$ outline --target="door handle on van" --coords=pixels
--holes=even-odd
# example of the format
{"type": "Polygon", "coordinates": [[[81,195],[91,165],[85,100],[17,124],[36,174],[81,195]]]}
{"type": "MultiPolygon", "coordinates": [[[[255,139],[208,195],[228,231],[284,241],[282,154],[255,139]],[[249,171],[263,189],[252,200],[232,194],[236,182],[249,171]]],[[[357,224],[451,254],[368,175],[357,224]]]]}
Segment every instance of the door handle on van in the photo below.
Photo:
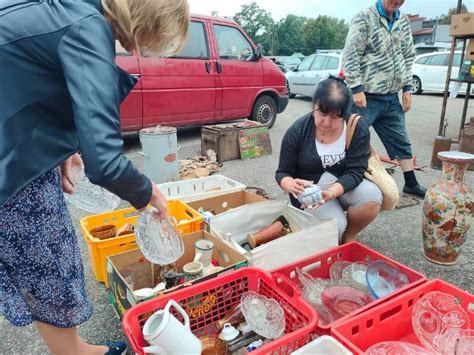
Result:
{"type": "Polygon", "coordinates": [[[216,61],[217,72],[220,73],[222,72],[222,67],[221,63],[217,62],[216,61]]]}
{"type": "Polygon", "coordinates": [[[138,74],[135,73],[131,74],[130,75],[137,79],[140,79],[141,75],[142,74],[138,74]]]}
{"type": "Polygon", "coordinates": [[[206,70],[207,73],[211,73],[211,64],[210,62],[206,62],[205,64],[206,70]]]}

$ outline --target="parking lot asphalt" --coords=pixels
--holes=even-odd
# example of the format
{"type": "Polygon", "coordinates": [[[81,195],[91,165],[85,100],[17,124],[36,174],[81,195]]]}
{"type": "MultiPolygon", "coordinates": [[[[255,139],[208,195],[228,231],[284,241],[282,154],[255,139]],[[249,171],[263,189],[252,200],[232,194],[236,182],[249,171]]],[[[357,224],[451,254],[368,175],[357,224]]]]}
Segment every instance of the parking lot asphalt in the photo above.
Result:
{"type": "MultiPolygon", "coordinates": [[[[422,215],[422,203],[414,206],[382,213],[378,217],[359,237],[359,241],[380,252],[410,267],[423,273],[429,278],[440,278],[472,293],[474,289],[474,264],[470,259],[474,252],[474,227],[472,227],[468,240],[463,247],[462,253],[456,265],[450,266],[441,266],[428,262],[422,255],[421,219],[422,215]]],[[[248,186],[264,188],[272,199],[288,199],[274,181],[274,173],[278,164],[281,139],[286,130],[294,120],[311,110],[311,103],[309,99],[297,97],[291,100],[285,112],[278,116],[275,126],[270,130],[273,152],[270,156],[247,160],[237,160],[224,162],[219,173],[241,182],[248,186]]],[[[429,187],[440,178],[441,171],[429,168],[434,137],[437,135],[442,101],[442,95],[423,94],[419,96],[413,96],[413,108],[407,115],[406,120],[417,163],[422,169],[416,173],[419,181],[429,187]]],[[[80,245],[85,271],[87,292],[94,306],[94,313],[91,319],[79,328],[80,335],[88,342],[98,344],[111,340],[124,339],[120,323],[108,301],[106,290],[103,284],[96,282],[92,272],[87,247],[79,227],[80,219],[88,214],[70,205],[71,215],[75,225],[77,237],[80,245]]],[[[49,353],[33,326],[14,328],[0,315],[0,354],[40,354],[49,353]]],[[[178,130],[179,158],[185,158],[200,154],[200,127],[191,127],[178,130]]],[[[457,137],[463,105],[463,98],[449,100],[447,111],[448,124],[447,135],[453,138],[457,137]]],[[[125,153],[139,168],[143,170],[143,159],[139,153],[140,145],[137,136],[128,136],[125,141],[125,153]]],[[[372,144],[382,156],[385,152],[375,133],[372,132],[372,144]]],[[[403,187],[403,174],[397,167],[393,175],[399,187],[403,187]]],[[[464,182],[474,189],[474,172],[468,172],[464,182]]],[[[474,114],[474,100],[471,100],[468,109],[468,118],[474,114]]],[[[121,207],[128,207],[127,203],[123,202],[121,207]]]]}

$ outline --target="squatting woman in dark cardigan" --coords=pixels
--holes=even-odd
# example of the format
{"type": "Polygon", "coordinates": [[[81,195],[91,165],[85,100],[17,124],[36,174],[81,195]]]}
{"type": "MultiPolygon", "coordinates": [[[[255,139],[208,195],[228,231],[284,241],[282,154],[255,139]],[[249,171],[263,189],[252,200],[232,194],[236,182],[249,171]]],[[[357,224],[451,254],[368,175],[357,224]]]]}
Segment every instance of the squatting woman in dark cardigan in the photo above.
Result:
{"type": "Polygon", "coordinates": [[[370,154],[370,136],[368,128],[361,119],[354,133],[350,146],[346,148],[347,121],[350,117],[351,93],[341,79],[331,77],[320,82],[313,98],[313,111],[295,121],[290,127],[283,138],[278,169],[276,173],[276,180],[283,190],[289,194],[291,202],[295,207],[301,208],[321,219],[337,218],[340,242],[345,243],[356,239],[357,234],[373,221],[379,212],[382,201],[382,194],[378,187],[369,180],[364,179],[363,175],[367,167],[370,154]],[[316,183],[322,190],[323,203],[315,206],[300,205],[297,198],[307,184],[316,183]]]}

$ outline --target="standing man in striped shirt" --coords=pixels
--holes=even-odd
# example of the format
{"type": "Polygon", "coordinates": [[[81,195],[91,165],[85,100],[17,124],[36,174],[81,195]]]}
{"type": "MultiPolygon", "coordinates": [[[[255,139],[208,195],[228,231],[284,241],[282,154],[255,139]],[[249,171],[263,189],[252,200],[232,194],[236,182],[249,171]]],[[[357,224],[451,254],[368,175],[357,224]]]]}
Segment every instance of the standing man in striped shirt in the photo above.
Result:
{"type": "Polygon", "coordinates": [[[361,115],[368,124],[373,126],[385,147],[390,158],[398,160],[404,174],[405,184],[403,188],[403,192],[423,198],[426,192],[426,188],[419,184],[414,173],[412,150],[405,123],[405,113],[411,109],[411,94],[412,66],[415,57],[411,30],[408,17],[400,12],[400,8],[406,0],[378,0],[375,5],[355,15],[351,23],[344,50],[344,68],[347,82],[353,93],[353,99],[354,103],[353,112],[361,115]],[[401,104],[399,100],[399,93],[403,91],[401,104]]]}

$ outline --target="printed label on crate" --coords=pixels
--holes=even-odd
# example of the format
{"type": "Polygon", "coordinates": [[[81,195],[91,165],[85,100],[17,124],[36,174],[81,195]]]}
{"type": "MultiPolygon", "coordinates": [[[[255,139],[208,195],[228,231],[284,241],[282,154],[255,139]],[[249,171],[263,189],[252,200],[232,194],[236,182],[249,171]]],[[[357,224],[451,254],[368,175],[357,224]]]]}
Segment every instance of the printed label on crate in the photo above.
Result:
{"type": "Polygon", "coordinates": [[[127,300],[131,305],[135,304],[135,299],[129,290],[127,288],[126,293],[127,300]]]}
{"type": "Polygon", "coordinates": [[[209,312],[212,308],[217,302],[217,297],[214,295],[209,295],[205,297],[204,297],[200,303],[201,304],[191,307],[187,303],[185,306],[185,310],[187,314],[188,314],[190,318],[196,318],[200,317],[209,312]]]}
{"type": "Polygon", "coordinates": [[[247,261],[243,261],[241,262],[237,264],[236,263],[233,270],[237,270],[241,268],[247,267],[248,266],[248,262],[247,261]]]}
{"type": "Polygon", "coordinates": [[[123,299],[121,295],[119,294],[121,290],[119,287],[120,286],[115,285],[114,290],[114,294],[113,298],[114,300],[113,305],[115,305],[120,318],[126,313],[127,309],[122,305],[121,300],[123,299]]]}
{"type": "Polygon", "coordinates": [[[270,137],[268,127],[258,127],[239,131],[239,143],[240,155],[241,159],[257,158],[258,157],[270,155],[272,154],[272,150],[270,137]]]}

